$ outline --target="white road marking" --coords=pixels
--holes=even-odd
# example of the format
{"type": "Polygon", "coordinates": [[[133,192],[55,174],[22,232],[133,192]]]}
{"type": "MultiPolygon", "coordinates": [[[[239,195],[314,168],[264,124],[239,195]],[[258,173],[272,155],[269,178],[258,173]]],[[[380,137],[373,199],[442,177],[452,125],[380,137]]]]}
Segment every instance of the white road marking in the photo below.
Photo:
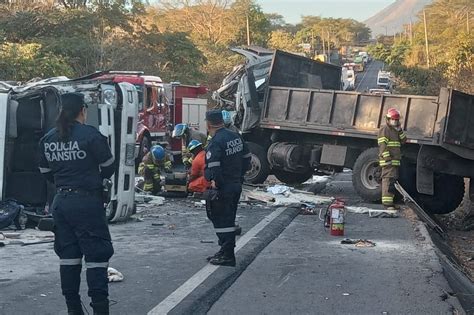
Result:
{"type": "MultiPolygon", "coordinates": [[[[213,273],[220,267],[218,266],[208,264],[191,277],[183,284],[151,310],[148,313],[148,315],[158,315],[167,314],[181,302],[200,285],[213,273]]],[[[235,251],[237,252],[242,248],[261,231],[276,218],[284,212],[288,208],[279,208],[267,216],[241,237],[239,239],[236,243],[235,251]]]]}

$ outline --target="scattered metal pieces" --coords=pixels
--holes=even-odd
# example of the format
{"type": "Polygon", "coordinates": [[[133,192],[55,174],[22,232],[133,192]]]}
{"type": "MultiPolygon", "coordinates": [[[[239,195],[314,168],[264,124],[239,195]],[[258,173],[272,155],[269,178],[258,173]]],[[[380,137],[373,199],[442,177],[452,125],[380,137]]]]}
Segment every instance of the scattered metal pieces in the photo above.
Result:
{"type": "Polygon", "coordinates": [[[350,296],[350,293],[342,293],[343,296],[350,296]]]}
{"type": "Polygon", "coordinates": [[[171,230],[175,230],[176,229],[176,225],[174,224],[170,224],[169,226],[168,224],[168,229],[171,230]]]}
{"type": "Polygon", "coordinates": [[[6,233],[4,232],[2,233],[5,238],[14,239],[18,239],[22,236],[21,235],[20,233],[6,233]]]}
{"type": "Polygon", "coordinates": [[[166,224],[164,223],[153,223],[150,225],[155,226],[163,226],[166,224]]]}
{"type": "Polygon", "coordinates": [[[370,210],[369,213],[369,217],[374,218],[398,218],[399,216],[399,211],[397,210],[370,210]]]}
{"type": "Polygon", "coordinates": [[[320,212],[313,207],[303,206],[301,209],[299,214],[302,215],[316,215],[320,212]]]}
{"type": "Polygon", "coordinates": [[[202,240],[199,242],[203,243],[208,244],[214,243],[214,241],[210,240],[202,240]]]}
{"type": "Polygon", "coordinates": [[[348,238],[341,240],[341,244],[353,244],[357,247],[375,247],[376,245],[376,243],[366,239],[351,239],[348,238]]]}
{"type": "Polygon", "coordinates": [[[24,243],[20,246],[25,246],[34,245],[41,244],[54,243],[54,240],[45,240],[43,241],[30,242],[24,243]]]}

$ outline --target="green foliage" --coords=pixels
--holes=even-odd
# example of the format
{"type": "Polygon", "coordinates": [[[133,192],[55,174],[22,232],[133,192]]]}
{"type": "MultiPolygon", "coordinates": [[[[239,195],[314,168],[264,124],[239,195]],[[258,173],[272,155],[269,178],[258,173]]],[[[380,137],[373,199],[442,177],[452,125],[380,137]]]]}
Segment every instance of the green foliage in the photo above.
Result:
{"type": "Polygon", "coordinates": [[[5,43],[0,46],[0,72],[2,75],[2,80],[26,81],[36,77],[50,77],[63,75],[67,76],[72,74],[72,70],[62,57],[42,50],[42,46],[39,44],[23,44],[5,43]]]}
{"type": "Polygon", "coordinates": [[[425,31],[422,13],[420,13],[419,20],[413,27],[413,36],[410,43],[407,38],[393,42],[389,45],[380,43],[370,48],[371,53],[377,58],[392,66],[393,71],[399,78],[406,91],[418,93],[438,94],[440,86],[449,86],[474,94],[474,33],[472,29],[474,14],[474,2],[470,0],[436,0],[425,8],[429,49],[430,68],[427,69],[428,60],[425,43],[425,31]]]}
{"type": "Polygon", "coordinates": [[[291,33],[281,30],[276,30],[271,33],[268,45],[270,48],[277,49],[289,52],[293,52],[297,51],[297,47],[296,42],[293,35],[291,33]]]}

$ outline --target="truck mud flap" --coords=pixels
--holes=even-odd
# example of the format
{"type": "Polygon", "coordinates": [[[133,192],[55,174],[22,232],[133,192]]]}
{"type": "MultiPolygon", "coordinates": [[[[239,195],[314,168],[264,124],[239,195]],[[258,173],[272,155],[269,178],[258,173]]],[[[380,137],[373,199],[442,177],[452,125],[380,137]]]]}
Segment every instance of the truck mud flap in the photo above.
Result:
{"type": "Polygon", "coordinates": [[[421,207],[405,190],[398,181],[394,184],[397,190],[403,197],[403,200],[405,204],[415,211],[415,212],[422,221],[426,223],[428,227],[436,232],[444,239],[446,238],[445,232],[440,225],[435,222],[421,207]]]}

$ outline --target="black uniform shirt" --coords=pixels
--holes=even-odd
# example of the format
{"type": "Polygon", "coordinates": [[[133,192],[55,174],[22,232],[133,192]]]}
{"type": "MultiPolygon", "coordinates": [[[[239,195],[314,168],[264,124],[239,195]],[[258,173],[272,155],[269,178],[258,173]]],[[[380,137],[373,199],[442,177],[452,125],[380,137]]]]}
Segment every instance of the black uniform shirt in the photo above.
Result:
{"type": "Polygon", "coordinates": [[[205,176],[208,181],[214,180],[218,188],[223,188],[229,184],[241,184],[243,180],[243,176],[249,168],[250,162],[250,154],[246,145],[238,133],[233,132],[226,128],[220,128],[212,138],[206,150],[206,163],[205,176]]]}
{"type": "Polygon", "coordinates": [[[40,141],[40,152],[41,152],[39,165],[40,171],[50,180],[54,179],[55,187],[62,188],[67,188],[87,190],[89,191],[102,189],[102,182],[103,178],[108,178],[114,173],[114,160],[106,137],[101,134],[97,129],[91,126],[75,123],[71,129],[70,139],[64,142],[59,139],[59,132],[55,127],[47,133],[40,141]]]}

